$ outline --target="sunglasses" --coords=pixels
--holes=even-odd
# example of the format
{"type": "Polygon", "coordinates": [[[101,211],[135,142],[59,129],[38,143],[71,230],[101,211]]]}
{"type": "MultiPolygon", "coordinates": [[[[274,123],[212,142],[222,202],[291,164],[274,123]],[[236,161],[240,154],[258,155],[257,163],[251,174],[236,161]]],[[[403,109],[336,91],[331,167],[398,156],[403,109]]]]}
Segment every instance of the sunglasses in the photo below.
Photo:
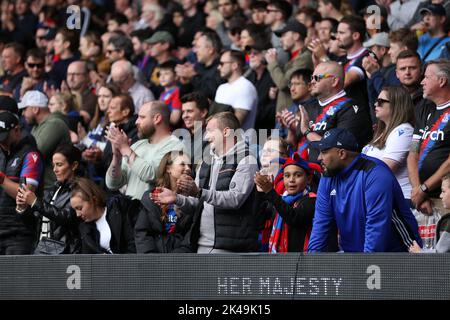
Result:
{"type": "Polygon", "coordinates": [[[378,97],[375,101],[375,103],[379,106],[381,106],[385,103],[390,103],[390,101],[385,99],[379,98],[378,97]]]}
{"type": "Polygon", "coordinates": [[[32,69],[35,68],[43,68],[45,66],[44,63],[27,63],[27,66],[32,69]]]}
{"type": "Polygon", "coordinates": [[[323,79],[334,77],[336,77],[336,75],[332,74],[319,74],[315,75],[312,75],[311,77],[311,81],[319,82],[323,79]]]}

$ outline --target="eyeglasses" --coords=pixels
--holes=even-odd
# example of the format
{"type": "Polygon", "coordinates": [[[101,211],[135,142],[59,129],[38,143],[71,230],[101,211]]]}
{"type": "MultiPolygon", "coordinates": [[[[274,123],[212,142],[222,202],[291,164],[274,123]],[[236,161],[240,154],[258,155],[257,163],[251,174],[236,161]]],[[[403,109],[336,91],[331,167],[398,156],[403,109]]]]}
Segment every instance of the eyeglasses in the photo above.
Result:
{"type": "Polygon", "coordinates": [[[390,103],[390,101],[385,99],[379,98],[378,97],[375,101],[375,104],[379,105],[377,106],[381,106],[385,103],[390,103]]]}
{"type": "Polygon", "coordinates": [[[312,75],[311,77],[311,81],[319,82],[323,79],[334,77],[336,77],[336,75],[332,74],[319,74],[315,75],[312,75]]]}
{"type": "Polygon", "coordinates": [[[219,64],[219,66],[223,66],[225,64],[229,63],[233,63],[233,61],[220,61],[219,64]]]}
{"type": "Polygon", "coordinates": [[[27,66],[32,69],[35,68],[43,68],[45,66],[44,63],[27,63],[27,66]]]}
{"type": "Polygon", "coordinates": [[[304,82],[292,82],[288,83],[288,88],[290,88],[294,86],[304,86],[308,85],[304,82]]]}

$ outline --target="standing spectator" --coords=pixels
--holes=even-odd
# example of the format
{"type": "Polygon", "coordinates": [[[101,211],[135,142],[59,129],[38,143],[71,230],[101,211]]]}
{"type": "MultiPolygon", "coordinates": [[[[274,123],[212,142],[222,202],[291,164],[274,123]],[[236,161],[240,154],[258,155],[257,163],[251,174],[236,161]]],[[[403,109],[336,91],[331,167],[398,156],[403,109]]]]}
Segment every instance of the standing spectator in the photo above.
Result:
{"type": "Polygon", "coordinates": [[[214,100],[219,103],[227,104],[232,106],[235,114],[241,125],[239,126],[244,130],[254,128],[257,110],[258,95],[254,86],[250,81],[243,77],[243,71],[245,64],[245,57],[242,52],[234,50],[227,50],[221,56],[219,66],[220,76],[228,81],[227,82],[219,86],[214,100]]]}
{"type": "Polygon", "coordinates": [[[93,31],[89,31],[80,38],[80,43],[79,50],[81,54],[82,59],[94,62],[99,73],[105,80],[110,70],[110,63],[103,53],[102,42],[99,34],[93,31]]]}
{"type": "Polygon", "coordinates": [[[412,19],[421,1],[422,0],[397,0],[392,2],[389,6],[388,24],[391,30],[395,30],[406,27],[412,19]]]}
{"type": "Polygon", "coordinates": [[[45,71],[45,53],[38,49],[31,49],[26,53],[25,63],[25,67],[27,71],[27,75],[23,77],[22,82],[16,88],[13,96],[16,101],[19,101],[28,90],[37,90],[43,92],[45,83],[47,82],[47,86],[52,86],[52,84],[48,77],[48,75],[45,71]]]}
{"type": "Polygon", "coordinates": [[[434,102],[436,106],[416,115],[416,124],[414,130],[413,140],[408,158],[408,169],[409,177],[412,187],[412,192],[411,199],[415,208],[425,214],[432,214],[433,210],[442,210],[442,204],[438,197],[440,193],[440,181],[445,174],[450,171],[450,138],[450,125],[449,121],[450,107],[450,62],[446,60],[436,60],[428,63],[425,69],[424,79],[422,80],[423,92],[424,97],[434,102]]]}
{"type": "Polygon", "coordinates": [[[238,7],[237,0],[218,0],[218,9],[223,19],[223,20],[217,27],[216,31],[220,38],[222,44],[224,48],[229,49],[232,43],[228,33],[230,30],[230,23],[232,19],[237,13],[239,9],[238,7]]]}
{"type": "Polygon", "coordinates": [[[70,204],[70,196],[72,189],[72,182],[78,174],[79,167],[81,162],[81,153],[76,147],[69,145],[65,145],[57,148],[52,158],[53,164],[53,170],[56,176],[56,181],[52,189],[45,193],[44,197],[37,197],[33,191],[21,188],[19,188],[16,201],[18,205],[25,205],[40,220],[39,231],[40,229],[39,241],[44,237],[50,239],[65,242],[65,249],[63,253],[78,253],[81,248],[80,238],[78,230],[79,220],[76,215],[70,204]]]}
{"type": "Polygon", "coordinates": [[[420,10],[427,32],[419,38],[419,45],[418,52],[420,55],[423,62],[431,61],[439,58],[441,54],[445,49],[445,44],[450,41],[450,38],[447,33],[448,31],[446,27],[446,11],[442,5],[434,4],[431,4],[420,10]]]}
{"type": "Polygon", "coordinates": [[[308,252],[320,252],[325,250],[332,225],[336,224],[339,231],[339,247],[342,252],[389,252],[408,251],[414,240],[421,243],[416,220],[403,196],[400,186],[389,168],[380,160],[362,155],[358,153],[358,145],[354,136],[344,129],[335,128],[325,133],[324,138],[317,144],[320,151],[319,159],[325,174],[320,181],[316,202],[316,207],[308,252]]]}
{"type": "Polygon", "coordinates": [[[137,253],[169,253],[181,246],[182,241],[185,235],[190,229],[192,222],[193,212],[185,212],[173,204],[159,206],[152,201],[150,197],[150,192],[158,192],[160,188],[167,188],[176,193],[178,179],[183,175],[191,175],[191,170],[189,164],[190,161],[189,156],[183,153],[170,152],[163,157],[157,171],[156,185],[156,189],[145,192],[141,200],[142,206],[137,219],[135,227],[135,238],[137,253]]]}
{"type": "Polygon", "coordinates": [[[113,254],[136,253],[133,232],[128,216],[128,209],[129,201],[119,194],[107,200],[103,190],[93,182],[85,178],[77,178],[74,183],[71,195],[70,202],[72,207],[75,211],[77,216],[83,220],[79,227],[81,239],[81,254],[113,254]]]}
{"type": "Polygon", "coordinates": [[[24,65],[25,50],[23,46],[17,43],[7,43],[1,53],[2,66],[6,74],[0,78],[0,91],[3,91],[4,93],[11,94],[19,87],[23,78],[27,75],[24,65]]]}
{"type": "Polygon", "coordinates": [[[90,86],[90,82],[89,75],[86,62],[80,60],[72,62],[68,67],[67,72],[67,85],[71,92],[77,94],[81,97],[80,114],[83,116],[84,122],[88,124],[95,114],[97,99],[96,95],[91,91],[90,86]]]}
{"type": "MultiPolygon", "coordinates": [[[[318,99],[320,108],[310,115],[317,117],[310,124],[310,117],[305,108],[300,108],[301,117],[300,122],[300,133],[307,139],[306,143],[321,140],[325,132],[333,128],[342,128],[347,130],[356,135],[360,146],[364,146],[372,138],[372,129],[370,125],[370,119],[369,110],[347,96],[344,90],[344,72],[342,66],[335,62],[326,62],[318,65],[314,71],[311,83],[311,95],[318,99]]],[[[317,150],[313,146],[309,146],[309,160],[317,160],[317,150]]]]}
{"type": "Polygon", "coordinates": [[[344,16],[340,10],[341,8],[341,0],[319,0],[318,3],[318,12],[321,14],[322,18],[332,18],[339,22],[344,16]]]}
{"type": "Polygon", "coordinates": [[[156,170],[163,156],[170,151],[178,151],[183,149],[183,145],[178,139],[171,135],[170,128],[170,114],[167,107],[160,101],[153,101],[143,105],[140,111],[136,123],[140,140],[130,146],[127,135],[116,128],[110,128],[107,138],[112,144],[113,157],[106,175],[106,184],[109,189],[113,190],[117,190],[126,185],[125,194],[130,196],[134,199],[140,200],[144,192],[154,185],[156,174],[156,170]]]}
{"type": "Polygon", "coordinates": [[[190,139],[182,141],[189,144],[184,146],[186,150],[190,151],[191,159],[191,165],[195,174],[198,165],[203,159],[204,150],[207,145],[207,141],[204,139],[206,122],[210,106],[210,102],[202,92],[193,92],[183,96],[181,99],[182,105],[182,118],[184,126],[190,133],[190,139]]]}
{"type": "Polygon", "coordinates": [[[13,255],[30,254],[34,248],[37,235],[36,230],[37,222],[34,216],[26,213],[20,214],[16,212],[16,199],[19,185],[18,184],[20,177],[25,177],[27,181],[26,189],[37,190],[40,185],[43,168],[41,157],[36,147],[35,140],[29,135],[22,136],[18,118],[17,115],[8,111],[4,111],[0,113],[0,121],[5,125],[0,127],[0,205],[2,209],[0,211],[0,255],[13,255]]]}
{"type": "Polygon", "coordinates": [[[193,41],[195,33],[203,28],[205,24],[205,18],[204,14],[198,7],[198,0],[181,0],[182,7],[184,11],[184,15],[183,20],[181,24],[180,30],[178,34],[178,38],[189,43],[193,41]]]}
{"type": "Polygon", "coordinates": [[[194,181],[191,177],[185,175],[179,180],[177,185],[183,194],[189,195],[189,197],[178,194],[168,189],[164,189],[151,197],[157,204],[175,204],[183,210],[196,209],[193,220],[193,225],[185,237],[182,249],[189,252],[206,253],[235,253],[256,251],[258,247],[258,229],[257,218],[253,208],[255,186],[252,178],[258,169],[256,158],[252,155],[243,139],[235,139],[234,131],[239,128],[239,121],[233,113],[225,112],[216,114],[209,119],[206,129],[206,138],[210,143],[213,153],[201,165],[194,181]]]}
{"type": "Polygon", "coordinates": [[[1,20],[3,27],[2,29],[10,32],[14,41],[23,45],[27,47],[32,47],[34,40],[33,40],[38,22],[38,18],[30,9],[31,1],[25,0],[17,0],[19,1],[9,2],[14,5],[14,13],[6,9],[2,14],[1,20]]]}
{"type": "Polygon", "coordinates": [[[412,140],[414,120],[414,107],[410,96],[406,89],[399,87],[385,87],[381,92],[378,98],[375,102],[375,115],[378,120],[376,129],[373,139],[368,145],[364,147],[362,153],[381,160],[392,170],[400,185],[405,199],[410,199],[411,195],[411,185],[409,181],[406,161],[412,140]]]}
{"type": "Polygon", "coordinates": [[[267,68],[267,63],[264,57],[266,51],[271,47],[269,43],[263,43],[259,42],[248,47],[250,60],[249,59],[249,64],[251,72],[247,75],[247,79],[252,82],[255,87],[258,94],[258,101],[257,112],[255,122],[255,130],[264,129],[270,129],[274,128],[275,120],[276,100],[270,97],[270,89],[276,86],[273,81],[267,68]]]}
{"type": "Polygon", "coordinates": [[[289,52],[285,51],[282,46],[280,37],[274,33],[285,28],[288,20],[292,13],[292,8],[291,4],[284,0],[273,0],[267,4],[265,20],[265,24],[270,27],[271,33],[271,42],[274,48],[276,49],[278,62],[281,65],[283,65],[289,61],[289,52]]]}
{"type": "Polygon", "coordinates": [[[281,38],[281,44],[284,50],[290,53],[290,60],[284,65],[278,63],[277,56],[277,52],[274,50],[268,50],[265,56],[270,74],[277,87],[278,91],[276,109],[278,113],[292,104],[292,102],[288,86],[289,80],[292,72],[299,69],[313,69],[313,64],[311,54],[304,44],[307,33],[306,27],[295,20],[290,22],[282,29],[274,33],[281,38]]]}
{"type": "Polygon", "coordinates": [[[71,144],[69,129],[62,114],[57,112],[51,114],[48,105],[48,99],[45,94],[39,91],[35,91],[31,90],[26,93],[19,104],[19,109],[23,109],[23,116],[28,124],[33,126],[31,133],[36,141],[38,150],[41,152],[45,166],[43,183],[44,191],[53,187],[56,177],[52,169],[52,164],[51,159],[57,147],[62,144],[71,144]]]}
{"type": "MultiPolygon", "coordinates": [[[[355,100],[357,104],[365,108],[369,107],[368,100],[366,77],[362,62],[363,58],[369,54],[366,48],[362,47],[362,43],[365,37],[366,29],[364,19],[358,16],[346,16],[340,20],[338,27],[337,38],[340,48],[347,50],[347,55],[344,57],[338,60],[344,67],[345,79],[344,87],[349,97],[355,100]]],[[[373,110],[371,109],[371,114],[373,117],[373,110]]]]}
{"type": "Polygon", "coordinates": [[[78,60],[78,56],[77,52],[79,45],[78,35],[75,31],[67,29],[60,29],[57,33],[53,43],[54,52],[55,56],[53,65],[49,73],[49,78],[55,82],[56,88],[60,88],[63,81],[66,80],[68,67],[72,62],[78,60]]]}
{"type": "Polygon", "coordinates": [[[170,113],[170,123],[174,128],[178,127],[181,117],[181,108],[180,93],[180,89],[177,83],[176,75],[175,71],[176,63],[173,61],[167,61],[159,66],[159,84],[163,87],[164,91],[160,94],[159,100],[163,101],[169,109],[170,113]]]}
{"type": "Polygon", "coordinates": [[[252,23],[260,26],[264,26],[265,22],[265,17],[267,13],[266,9],[267,3],[264,1],[258,0],[256,0],[252,2],[251,7],[252,12],[251,17],[251,21],[252,23]]]}
{"type": "Polygon", "coordinates": [[[269,176],[257,172],[254,179],[258,190],[256,198],[256,202],[260,204],[267,200],[272,205],[265,208],[265,212],[258,213],[272,216],[272,210],[276,210],[273,219],[273,225],[269,241],[268,253],[302,252],[307,251],[314,213],[316,194],[309,192],[308,186],[312,180],[312,170],[320,171],[320,166],[306,161],[299,157],[296,153],[292,158],[288,158],[281,169],[283,176],[284,186],[286,191],[281,195],[276,192],[272,181],[269,176]]]}
{"type": "Polygon", "coordinates": [[[189,93],[195,91],[202,91],[209,99],[214,100],[217,88],[222,82],[218,69],[220,55],[222,50],[222,44],[218,35],[214,30],[207,30],[202,32],[199,38],[195,43],[194,50],[197,56],[198,64],[194,66],[192,63],[179,64],[176,68],[176,72],[182,84],[182,93],[189,93]]]}
{"type": "Polygon", "coordinates": [[[133,66],[129,61],[125,60],[116,61],[112,66],[111,71],[111,78],[116,85],[118,86],[122,93],[130,95],[133,99],[135,109],[134,113],[138,113],[141,107],[146,103],[155,100],[153,93],[147,88],[136,80],[133,75],[133,66]]]}

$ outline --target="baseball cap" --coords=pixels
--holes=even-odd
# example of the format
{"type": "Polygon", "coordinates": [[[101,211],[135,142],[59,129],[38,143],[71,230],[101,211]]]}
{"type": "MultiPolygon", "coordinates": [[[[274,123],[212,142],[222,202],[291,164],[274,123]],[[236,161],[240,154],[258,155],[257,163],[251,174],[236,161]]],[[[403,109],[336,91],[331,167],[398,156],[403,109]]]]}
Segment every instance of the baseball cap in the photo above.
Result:
{"type": "Polygon", "coordinates": [[[446,12],[444,7],[440,4],[434,4],[428,3],[424,8],[420,9],[419,13],[422,14],[429,13],[433,15],[444,16],[446,16],[446,12]]]}
{"type": "Polygon", "coordinates": [[[0,141],[1,141],[5,140],[8,136],[10,130],[11,130],[19,124],[19,122],[18,117],[14,114],[8,111],[2,111],[4,112],[0,112],[0,141]]]}
{"type": "Polygon", "coordinates": [[[252,51],[250,50],[255,50],[259,52],[261,52],[269,49],[273,47],[272,46],[271,43],[262,41],[257,41],[259,42],[255,43],[252,45],[245,46],[245,51],[248,53],[252,51]]]}
{"type": "Polygon", "coordinates": [[[149,38],[144,41],[146,43],[152,44],[160,42],[166,42],[171,44],[172,46],[174,43],[174,39],[172,35],[167,31],[157,31],[149,38]]]}
{"type": "Polygon", "coordinates": [[[371,37],[368,41],[364,42],[363,45],[364,47],[369,48],[375,45],[376,45],[384,47],[390,47],[389,34],[385,32],[379,32],[381,33],[377,33],[371,37]]]}
{"type": "Polygon", "coordinates": [[[45,40],[52,40],[56,37],[57,31],[57,29],[55,28],[49,28],[45,36],[44,37],[45,40]]]}
{"type": "Polygon", "coordinates": [[[23,109],[30,106],[34,107],[38,107],[47,108],[48,106],[48,99],[46,95],[40,91],[35,90],[31,90],[26,92],[21,101],[18,105],[19,109],[23,109]]]}
{"type": "Polygon", "coordinates": [[[359,151],[358,143],[354,135],[350,131],[340,128],[334,128],[325,132],[324,136],[323,136],[322,140],[309,143],[314,147],[317,148],[321,151],[327,150],[336,147],[336,148],[345,149],[351,151],[359,151]]]}
{"type": "Polygon", "coordinates": [[[18,106],[16,101],[12,98],[8,96],[0,96],[0,111],[8,111],[13,113],[14,114],[18,114],[18,106]]]}
{"type": "Polygon", "coordinates": [[[274,32],[276,36],[280,37],[285,33],[289,31],[295,32],[300,34],[303,40],[304,39],[305,39],[307,35],[307,30],[305,26],[301,23],[295,20],[289,20],[285,27],[281,29],[274,32]]]}

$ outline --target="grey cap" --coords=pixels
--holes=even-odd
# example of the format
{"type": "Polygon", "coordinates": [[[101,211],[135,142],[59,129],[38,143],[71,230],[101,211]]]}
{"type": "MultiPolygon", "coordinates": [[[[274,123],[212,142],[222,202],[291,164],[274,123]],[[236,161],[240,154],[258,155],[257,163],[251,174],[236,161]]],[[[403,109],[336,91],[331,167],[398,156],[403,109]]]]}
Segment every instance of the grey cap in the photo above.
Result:
{"type": "Polygon", "coordinates": [[[367,48],[369,48],[375,45],[381,46],[384,47],[390,47],[389,34],[385,32],[379,32],[381,33],[377,33],[374,35],[367,41],[363,43],[363,46],[367,48]]]}
{"type": "Polygon", "coordinates": [[[166,42],[172,44],[170,45],[174,45],[174,39],[172,35],[169,32],[165,31],[157,31],[149,38],[144,41],[146,43],[152,44],[160,42],[166,42]]]}

